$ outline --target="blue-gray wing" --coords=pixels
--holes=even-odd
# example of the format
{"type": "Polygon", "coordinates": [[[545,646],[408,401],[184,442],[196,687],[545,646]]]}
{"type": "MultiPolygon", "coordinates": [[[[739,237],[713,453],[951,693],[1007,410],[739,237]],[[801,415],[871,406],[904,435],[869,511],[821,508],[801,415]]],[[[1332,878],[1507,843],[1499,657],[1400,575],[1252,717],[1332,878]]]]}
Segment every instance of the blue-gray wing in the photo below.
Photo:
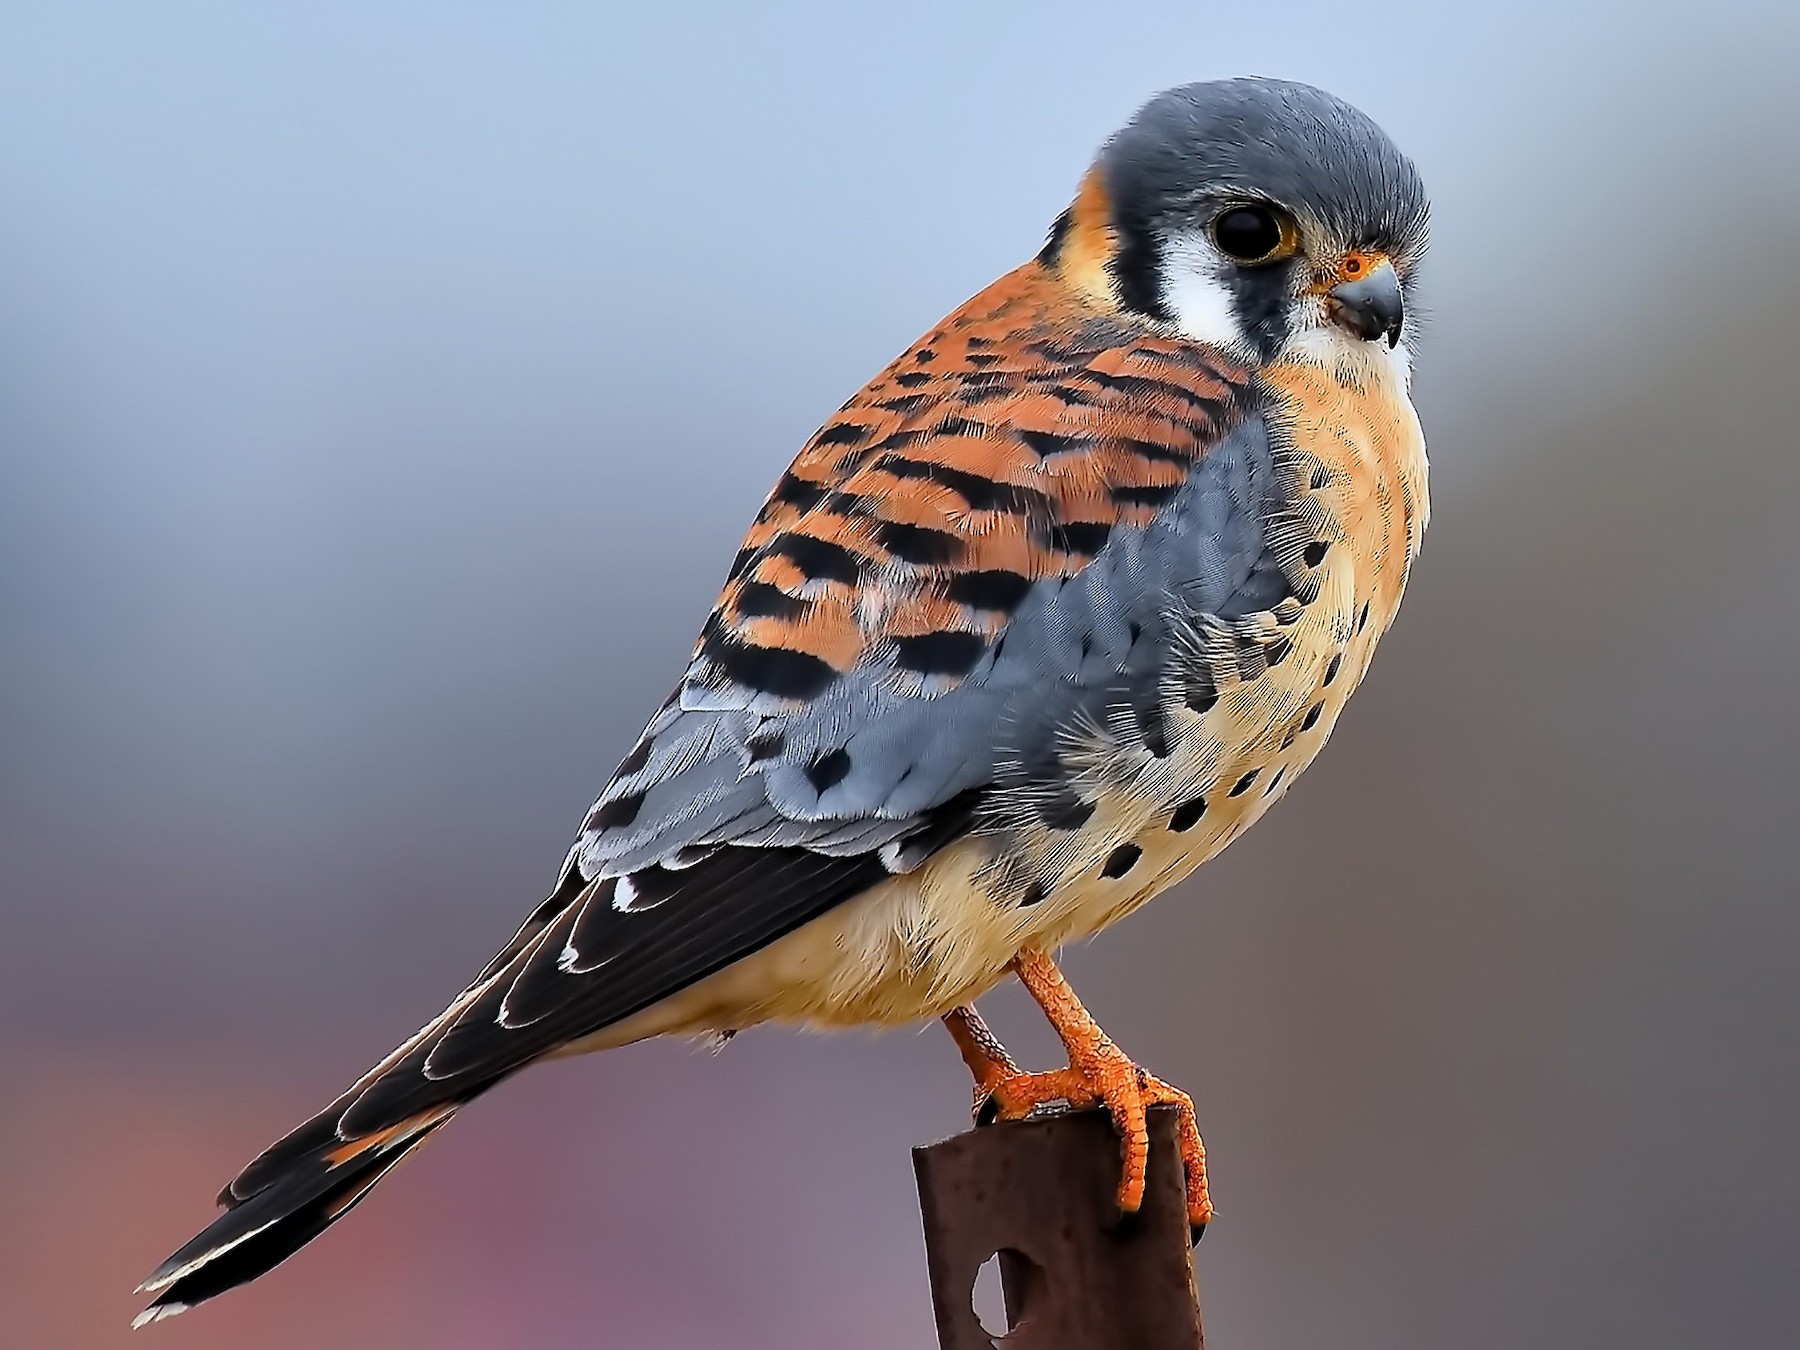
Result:
{"type": "Polygon", "coordinates": [[[1004,831],[1021,801],[1048,815],[1082,808],[1059,752],[1067,728],[1127,720],[1154,747],[1172,677],[1202,697],[1214,673],[1180,634],[1275,609],[1299,584],[1299,547],[1260,390],[1248,376],[1200,350],[1138,334],[1123,345],[1114,326],[1086,344],[1066,333],[1007,368],[976,362],[931,403],[907,393],[905,357],[819,433],[772,494],[676,691],[652,720],[587,818],[554,893],[442,1021],[366,1084],[338,1128],[366,1133],[468,1092],[557,1046],[592,1034],[719,970],[974,830],[1004,831]]]}

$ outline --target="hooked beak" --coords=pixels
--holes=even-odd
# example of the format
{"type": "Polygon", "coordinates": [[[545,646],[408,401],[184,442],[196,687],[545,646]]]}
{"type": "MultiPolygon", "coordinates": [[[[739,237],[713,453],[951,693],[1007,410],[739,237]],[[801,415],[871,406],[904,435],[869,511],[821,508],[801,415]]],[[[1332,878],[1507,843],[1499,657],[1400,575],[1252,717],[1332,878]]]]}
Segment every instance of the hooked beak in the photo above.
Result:
{"type": "Polygon", "coordinates": [[[1404,318],[1403,294],[1398,276],[1390,260],[1382,259],[1359,278],[1337,284],[1327,291],[1327,312],[1333,322],[1364,341],[1385,337],[1390,348],[1398,346],[1404,318]]]}

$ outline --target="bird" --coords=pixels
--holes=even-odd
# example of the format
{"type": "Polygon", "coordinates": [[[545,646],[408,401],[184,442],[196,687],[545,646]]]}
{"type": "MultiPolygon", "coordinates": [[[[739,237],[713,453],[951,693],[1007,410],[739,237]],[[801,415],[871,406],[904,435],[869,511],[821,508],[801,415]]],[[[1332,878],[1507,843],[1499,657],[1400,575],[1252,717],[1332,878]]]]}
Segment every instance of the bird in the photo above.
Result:
{"type": "Polygon", "coordinates": [[[807,441],[759,510],[681,676],[588,812],[548,896],[448,1006],[327,1106],[255,1158],[218,1196],[224,1212],[140,1286],[154,1299],[133,1325],[159,1320],[263,1274],[321,1234],[473,1099],[536,1061],[666,1036],[724,1040],[754,1025],[901,1026],[942,1018],[974,1079],[978,1124],[1058,1106],[1108,1111],[1120,1137],[1119,1209],[1137,1210],[1146,1187],[1148,1108],[1176,1108],[1188,1217],[1197,1235],[1214,1215],[1191,1097],[1139,1067],[1098,1026],[1057,968],[1054,952],[1127,916],[1226,848],[1284,794],[1323,746],[1396,612],[1429,517],[1425,441],[1410,396],[1430,207],[1418,169],[1371,118],[1320,88],[1258,76],[1189,84],[1157,94],[1103,144],[1037,254],[978,293],[894,359],[807,441]],[[1059,1036],[1068,1063],[1048,1072],[1023,1072],[973,1005],[1010,974],[1030,992],[1059,1036]]]}

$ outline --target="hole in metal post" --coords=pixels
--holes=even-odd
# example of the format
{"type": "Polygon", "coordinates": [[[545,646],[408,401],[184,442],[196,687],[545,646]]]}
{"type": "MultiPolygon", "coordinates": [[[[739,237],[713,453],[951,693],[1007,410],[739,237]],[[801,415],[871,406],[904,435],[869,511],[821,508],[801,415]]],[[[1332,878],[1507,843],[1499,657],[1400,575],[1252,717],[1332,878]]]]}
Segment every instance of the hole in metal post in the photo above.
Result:
{"type": "Polygon", "coordinates": [[[1014,1248],[1002,1248],[987,1258],[977,1270],[970,1292],[971,1309],[986,1334],[998,1345],[1030,1318],[1043,1287],[1044,1271],[1033,1259],[1014,1248]]]}

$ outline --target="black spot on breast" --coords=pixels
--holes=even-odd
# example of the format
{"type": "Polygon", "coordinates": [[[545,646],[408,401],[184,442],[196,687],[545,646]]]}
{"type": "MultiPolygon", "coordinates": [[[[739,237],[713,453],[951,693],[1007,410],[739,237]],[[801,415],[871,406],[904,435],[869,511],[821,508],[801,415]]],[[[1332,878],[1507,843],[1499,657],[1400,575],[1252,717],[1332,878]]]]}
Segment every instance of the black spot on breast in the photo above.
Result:
{"type": "Polygon", "coordinates": [[[1030,907],[1042,902],[1047,898],[1049,893],[1047,888],[1042,882],[1034,881],[1027,887],[1018,905],[1022,908],[1030,907]]]}
{"type": "Polygon", "coordinates": [[[1087,802],[1072,792],[1065,792],[1052,797],[1043,802],[1039,811],[1043,823],[1050,828],[1067,831],[1079,830],[1092,816],[1096,808],[1094,803],[1087,802]]]}
{"type": "Polygon", "coordinates": [[[867,561],[843,546],[808,535],[785,533],[776,537],[767,547],[768,554],[789,558],[810,580],[856,584],[867,561]]]}
{"type": "Polygon", "coordinates": [[[703,639],[700,655],[727,679],[748,689],[786,699],[805,700],[817,696],[837,678],[837,673],[828,662],[810,654],[745,642],[719,630],[703,639]]]}
{"type": "Polygon", "coordinates": [[[1169,822],[1169,830],[1176,832],[1185,832],[1198,822],[1204,815],[1207,808],[1205,797],[1197,797],[1177,807],[1171,815],[1169,822]]]}
{"type": "Polygon", "coordinates": [[[1219,695],[1216,689],[1210,683],[1193,686],[1187,691],[1184,700],[1187,707],[1195,713],[1203,715],[1208,712],[1217,704],[1219,695]]]}
{"type": "Polygon", "coordinates": [[[847,750],[840,747],[816,759],[805,769],[805,773],[817,792],[822,795],[845,778],[851,769],[851,758],[847,750]]]}
{"type": "Polygon", "coordinates": [[[1010,614],[1024,598],[1032,584],[1029,578],[1010,570],[995,569],[958,573],[951,577],[946,588],[948,599],[975,609],[1010,614]]]}
{"type": "Polygon", "coordinates": [[[1229,791],[1228,796],[1235,798],[1247,792],[1259,776],[1260,770],[1253,769],[1243,775],[1229,791]]]}
{"type": "Polygon", "coordinates": [[[1264,794],[1266,796],[1273,794],[1279,787],[1285,775],[1285,766],[1277,770],[1267,785],[1264,794]]]}
{"type": "Polygon", "coordinates": [[[1335,679],[1339,671],[1341,663],[1341,653],[1333,655],[1327,666],[1322,682],[1322,686],[1329,686],[1335,679]]]}
{"type": "Polygon", "coordinates": [[[1144,746],[1154,758],[1165,759],[1170,753],[1165,707],[1158,691],[1152,687],[1137,698],[1133,709],[1140,738],[1144,746]]]}
{"type": "Polygon", "coordinates": [[[1102,876],[1109,878],[1118,878],[1128,872],[1142,856],[1142,850],[1137,844],[1127,843],[1119,846],[1110,854],[1102,868],[1102,876]]]}
{"type": "Polygon", "coordinates": [[[848,422],[840,422],[829,425],[821,430],[815,437],[815,444],[820,446],[843,445],[853,446],[861,444],[871,432],[872,428],[848,422]]]}
{"type": "Polygon", "coordinates": [[[1097,555],[1104,546],[1111,530],[1110,522],[1071,521],[1052,525],[1046,532],[1045,542],[1052,548],[1065,553],[1089,556],[1097,555]]]}
{"type": "Polygon", "coordinates": [[[927,675],[958,676],[966,674],[980,659],[987,646],[986,640],[981,634],[955,631],[938,631],[925,634],[896,638],[897,662],[903,668],[927,675]]]}
{"type": "Polygon", "coordinates": [[[1306,714],[1300,726],[1302,732],[1310,731],[1318,722],[1322,714],[1323,702],[1313,704],[1306,714]]]}
{"type": "Polygon", "coordinates": [[[1366,627],[1370,613],[1370,606],[1369,602],[1365,601],[1360,611],[1357,623],[1356,631],[1359,635],[1366,627]]]}
{"type": "Polygon", "coordinates": [[[1305,545],[1302,556],[1305,565],[1310,568],[1316,568],[1322,563],[1329,549],[1329,542],[1316,540],[1305,545]]]}
{"type": "Polygon", "coordinates": [[[1288,656],[1292,650],[1292,643],[1286,636],[1279,636],[1264,648],[1266,668],[1273,668],[1279,666],[1288,656]]]}
{"type": "Polygon", "coordinates": [[[645,794],[640,791],[615,798],[599,805],[590,813],[586,826],[590,830],[598,831],[628,826],[636,819],[643,805],[645,794]]]}
{"type": "Polygon", "coordinates": [[[796,619],[806,614],[811,607],[811,602],[805,598],[793,596],[768,583],[752,580],[742,584],[734,595],[733,603],[738,615],[745,617],[770,617],[788,620],[796,619]]]}
{"type": "Polygon", "coordinates": [[[647,737],[638,742],[618,767],[616,777],[627,778],[639,772],[648,764],[653,749],[651,739],[647,737]]]}

